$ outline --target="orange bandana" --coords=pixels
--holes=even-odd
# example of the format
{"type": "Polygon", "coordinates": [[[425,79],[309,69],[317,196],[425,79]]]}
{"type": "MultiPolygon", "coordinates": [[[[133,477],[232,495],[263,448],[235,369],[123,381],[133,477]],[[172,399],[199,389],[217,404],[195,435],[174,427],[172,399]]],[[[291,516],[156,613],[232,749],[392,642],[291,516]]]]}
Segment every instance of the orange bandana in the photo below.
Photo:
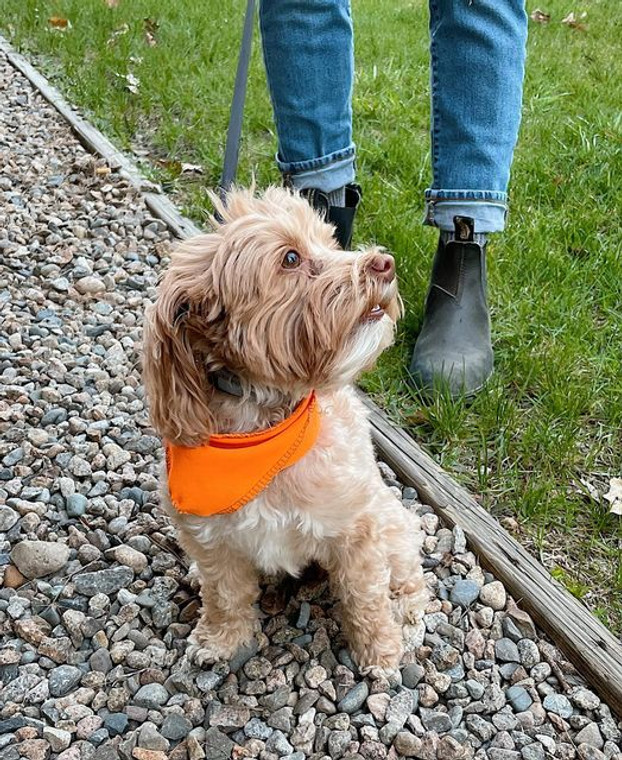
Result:
{"type": "Polygon", "coordinates": [[[202,516],[210,516],[234,512],[256,497],[278,473],[300,460],[312,447],[318,436],[320,424],[320,414],[314,392],[302,401],[290,416],[274,427],[248,434],[211,435],[206,445],[190,448],[166,443],[166,455],[169,486],[172,502],[177,511],[202,516]]]}

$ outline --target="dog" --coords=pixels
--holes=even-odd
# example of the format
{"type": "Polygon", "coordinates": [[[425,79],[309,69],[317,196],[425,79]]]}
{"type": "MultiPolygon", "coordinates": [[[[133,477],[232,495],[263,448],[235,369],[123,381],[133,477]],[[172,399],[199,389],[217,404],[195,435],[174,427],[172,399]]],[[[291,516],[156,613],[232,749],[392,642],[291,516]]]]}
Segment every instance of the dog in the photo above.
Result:
{"type": "Polygon", "coordinates": [[[142,367],[152,423],[167,445],[162,482],[162,501],[177,529],[180,546],[196,565],[203,602],[199,621],[189,639],[188,656],[200,665],[230,659],[238,648],[251,640],[258,625],[256,603],[260,574],[299,574],[314,561],[324,568],[342,605],[344,632],[360,671],[397,669],[403,653],[402,623],[415,621],[423,612],[427,597],[421,562],[422,533],[417,515],[405,509],[382,479],[375,460],[368,419],[352,383],[393,341],[396,322],[401,312],[393,257],[376,247],[358,251],[341,251],[332,235],[334,231],[301,196],[273,186],[258,197],[250,190],[232,189],[223,203],[213,195],[217,213],[211,220],[213,230],[179,245],[160,284],[156,303],[146,311],[142,367]]]}

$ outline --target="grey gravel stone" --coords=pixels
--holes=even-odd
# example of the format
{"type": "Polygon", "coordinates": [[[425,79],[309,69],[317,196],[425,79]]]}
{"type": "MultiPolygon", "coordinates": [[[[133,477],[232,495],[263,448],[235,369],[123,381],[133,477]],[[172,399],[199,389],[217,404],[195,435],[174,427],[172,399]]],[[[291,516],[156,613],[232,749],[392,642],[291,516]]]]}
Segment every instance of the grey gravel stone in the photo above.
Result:
{"type": "Polygon", "coordinates": [[[265,742],[266,750],[275,754],[280,757],[292,753],[294,748],[292,746],[288,741],[285,735],[279,730],[275,730],[265,742]]]}
{"type": "Polygon", "coordinates": [[[128,567],[120,566],[113,568],[108,568],[99,571],[84,573],[76,576],[73,581],[77,592],[92,597],[99,593],[107,594],[108,595],[114,593],[127,586],[132,582],[134,575],[133,571],[128,567]]]}
{"type": "Polygon", "coordinates": [[[134,703],[139,706],[145,707],[156,710],[168,701],[169,695],[165,687],[157,683],[151,683],[141,687],[134,696],[134,703]]]}
{"type": "Polygon", "coordinates": [[[500,638],[495,643],[495,654],[498,661],[505,662],[520,662],[520,657],[518,647],[510,638],[500,638]]]}
{"type": "Polygon", "coordinates": [[[420,707],[419,712],[422,722],[426,730],[435,732],[438,734],[443,734],[452,730],[453,726],[451,719],[447,713],[441,712],[436,710],[420,707]]]}
{"type": "Polygon", "coordinates": [[[184,716],[177,713],[170,713],[163,721],[160,731],[163,737],[170,740],[177,741],[184,739],[189,734],[193,727],[191,721],[184,716]]]}
{"type": "Polygon", "coordinates": [[[4,505],[0,505],[0,532],[5,532],[11,529],[16,524],[20,517],[18,513],[9,507],[4,505]]]}
{"type": "Polygon", "coordinates": [[[77,493],[73,493],[66,498],[66,510],[69,517],[80,517],[84,515],[88,504],[88,500],[84,495],[77,493]]]}
{"type": "Polygon", "coordinates": [[[402,671],[402,682],[405,687],[413,689],[418,685],[425,675],[425,671],[423,667],[417,663],[412,663],[407,665],[406,665],[402,671]]]}
{"type": "Polygon", "coordinates": [[[273,733],[273,729],[265,724],[265,723],[258,718],[254,717],[244,725],[244,732],[247,737],[256,739],[265,740],[273,733]]]}
{"type": "Polygon", "coordinates": [[[104,717],[104,726],[108,731],[111,737],[112,736],[122,735],[126,731],[129,721],[129,719],[127,715],[123,713],[110,713],[104,717]]]}
{"type": "Polygon", "coordinates": [[[540,654],[537,646],[535,642],[529,639],[522,639],[518,641],[517,646],[521,663],[525,668],[530,669],[540,662],[540,654]]]}
{"type": "Polygon", "coordinates": [[[583,710],[594,710],[598,708],[601,702],[598,696],[588,689],[579,686],[570,693],[570,699],[577,707],[583,710]]]}
{"type": "Polygon", "coordinates": [[[479,586],[474,581],[468,580],[458,580],[451,590],[449,599],[454,604],[456,604],[462,607],[468,607],[478,598],[480,590],[479,586]]]}
{"type": "Polygon", "coordinates": [[[562,694],[548,694],[543,700],[543,705],[544,709],[557,715],[563,718],[568,718],[573,714],[573,709],[571,704],[567,697],[562,694]]]}
{"type": "Polygon", "coordinates": [[[369,693],[369,689],[365,681],[359,683],[351,689],[348,692],[338,704],[337,706],[339,711],[351,714],[361,708],[369,693]]]}
{"type": "Polygon", "coordinates": [[[506,697],[516,712],[523,712],[529,709],[529,708],[533,702],[533,700],[525,688],[517,685],[507,688],[505,691],[506,697]]]}
{"type": "Polygon", "coordinates": [[[204,752],[206,760],[230,760],[234,746],[234,742],[217,728],[213,727],[207,730],[205,737],[204,752]]]}
{"type": "Polygon", "coordinates": [[[26,578],[38,578],[55,573],[62,569],[67,563],[70,553],[69,547],[60,543],[41,541],[21,540],[13,549],[11,553],[11,559],[26,578]]]}
{"type": "Polygon", "coordinates": [[[79,668],[69,665],[62,665],[51,670],[49,674],[48,682],[50,694],[54,697],[61,697],[67,694],[71,691],[80,683],[83,673],[79,668]]]}
{"type": "Polygon", "coordinates": [[[604,741],[596,722],[591,722],[575,735],[574,740],[575,744],[579,745],[584,743],[601,750],[604,745],[604,741]]]}

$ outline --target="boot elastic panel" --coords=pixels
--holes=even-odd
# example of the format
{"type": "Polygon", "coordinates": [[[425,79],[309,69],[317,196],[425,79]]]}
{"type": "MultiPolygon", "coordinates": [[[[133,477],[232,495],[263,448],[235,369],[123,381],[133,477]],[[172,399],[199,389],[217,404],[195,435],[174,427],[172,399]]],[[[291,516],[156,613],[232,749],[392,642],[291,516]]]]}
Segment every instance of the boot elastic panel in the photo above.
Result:
{"type": "Polygon", "coordinates": [[[301,195],[307,199],[311,205],[323,215],[326,221],[334,225],[335,229],[334,236],[343,250],[348,250],[351,246],[354,218],[362,196],[360,185],[350,184],[345,186],[345,206],[330,206],[327,194],[322,191],[312,188],[301,189],[301,195]]]}

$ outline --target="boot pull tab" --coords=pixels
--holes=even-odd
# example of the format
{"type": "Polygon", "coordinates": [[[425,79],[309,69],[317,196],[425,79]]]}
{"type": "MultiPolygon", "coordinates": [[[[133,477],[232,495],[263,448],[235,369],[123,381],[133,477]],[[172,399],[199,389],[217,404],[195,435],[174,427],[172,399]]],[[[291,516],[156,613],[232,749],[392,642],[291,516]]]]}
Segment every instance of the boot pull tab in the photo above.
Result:
{"type": "Polygon", "coordinates": [[[454,216],[455,240],[462,242],[474,242],[474,221],[471,217],[458,216],[454,216]]]}

